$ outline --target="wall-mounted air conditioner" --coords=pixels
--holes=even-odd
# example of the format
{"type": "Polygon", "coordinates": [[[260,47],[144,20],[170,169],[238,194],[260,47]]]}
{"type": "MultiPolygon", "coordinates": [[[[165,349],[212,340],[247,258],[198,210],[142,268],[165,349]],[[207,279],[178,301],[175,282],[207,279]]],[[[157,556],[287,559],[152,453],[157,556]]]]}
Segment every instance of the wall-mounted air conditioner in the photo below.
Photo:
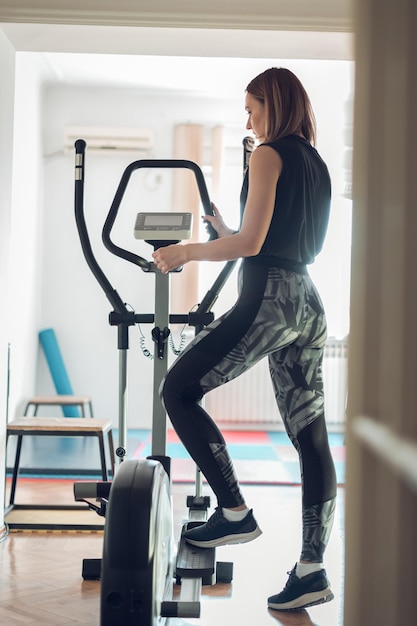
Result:
{"type": "Polygon", "coordinates": [[[86,141],[88,151],[99,152],[103,154],[111,154],[123,152],[138,156],[139,157],[149,156],[153,149],[153,130],[122,127],[92,127],[72,126],[65,128],[64,139],[64,147],[65,151],[72,151],[74,148],[74,144],[77,139],[82,139],[86,141]]]}

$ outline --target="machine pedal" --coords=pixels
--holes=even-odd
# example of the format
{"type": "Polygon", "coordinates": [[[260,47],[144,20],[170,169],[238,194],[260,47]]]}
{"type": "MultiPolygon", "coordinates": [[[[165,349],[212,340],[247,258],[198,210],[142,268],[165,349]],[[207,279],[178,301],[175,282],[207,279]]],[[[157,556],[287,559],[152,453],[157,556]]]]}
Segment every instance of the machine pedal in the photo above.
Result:
{"type": "Polygon", "coordinates": [[[183,536],[181,536],[178,551],[175,573],[177,584],[180,584],[181,578],[202,578],[202,585],[212,585],[214,581],[216,568],[215,563],[215,548],[201,548],[188,544],[183,536]]]}

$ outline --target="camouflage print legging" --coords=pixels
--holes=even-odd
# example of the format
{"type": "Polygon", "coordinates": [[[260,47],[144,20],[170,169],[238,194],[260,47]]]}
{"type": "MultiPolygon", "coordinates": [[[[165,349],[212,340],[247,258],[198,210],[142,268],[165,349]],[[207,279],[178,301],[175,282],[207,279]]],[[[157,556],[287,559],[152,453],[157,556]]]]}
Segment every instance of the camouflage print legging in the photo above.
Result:
{"type": "Polygon", "coordinates": [[[326,322],[321,300],[308,274],[255,264],[248,260],[243,261],[239,273],[239,297],[234,307],[199,333],[170,368],[161,387],[161,397],[174,428],[190,454],[205,476],[217,497],[220,506],[232,508],[241,505],[244,501],[223,436],[213,420],[200,405],[201,398],[211,390],[237,377],[266,356],[269,360],[270,374],[279,410],[287,432],[299,455],[303,490],[303,544],[301,559],[320,563],[330,534],[334,513],[336,486],[334,466],[329,447],[324,415],[324,402],[322,372],[322,361],[326,335],[326,322]]]}

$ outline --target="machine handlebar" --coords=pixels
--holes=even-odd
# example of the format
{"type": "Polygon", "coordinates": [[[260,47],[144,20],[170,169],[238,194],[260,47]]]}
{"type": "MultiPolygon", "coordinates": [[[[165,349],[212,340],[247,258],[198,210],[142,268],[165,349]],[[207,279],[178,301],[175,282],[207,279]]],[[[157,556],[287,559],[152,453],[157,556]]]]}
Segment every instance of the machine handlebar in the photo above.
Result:
{"type": "Polygon", "coordinates": [[[84,190],[85,168],[85,156],[86,142],[80,139],[75,142],[75,215],[76,223],[82,248],[87,263],[95,277],[104,291],[114,310],[121,314],[127,312],[125,305],[117,292],[113,287],[96,260],[91,245],[85,220],[84,209],[84,190]]]}
{"type": "MultiPolygon", "coordinates": [[[[111,232],[114,224],[126,189],[133,172],[142,168],[161,169],[189,169],[194,173],[198,188],[204,212],[211,215],[213,214],[209,197],[204,177],[200,168],[196,163],[188,160],[175,160],[171,159],[159,160],[148,160],[144,159],[132,162],[125,170],[121,179],[102,231],[102,240],[107,249],[114,254],[141,267],[145,271],[150,271],[152,265],[143,258],[114,244],[111,238],[111,232]]],[[[216,231],[208,224],[210,232],[210,240],[217,237],[216,231]]]]}
{"type": "MultiPolygon", "coordinates": [[[[122,200],[131,176],[133,172],[141,168],[188,169],[193,172],[196,180],[204,213],[208,215],[213,215],[213,211],[202,171],[197,164],[189,160],[177,160],[173,159],[157,160],[142,159],[132,162],[124,171],[103,228],[102,239],[105,246],[112,253],[140,267],[146,272],[152,271],[154,265],[142,257],[118,246],[111,239],[111,233],[122,200]]],[[[75,214],[77,227],[84,255],[88,265],[111,303],[115,312],[121,314],[125,319],[133,314],[128,310],[117,292],[113,287],[96,260],[91,245],[86,225],[84,211],[84,191],[86,142],[82,139],[78,139],[75,143],[75,214]]],[[[224,267],[217,279],[198,307],[199,314],[210,311],[219,293],[235,265],[235,261],[229,261],[224,267]]],[[[254,145],[253,139],[246,136],[243,140],[243,169],[245,174],[254,145]]],[[[207,228],[210,240],[217,238],[217,233],[211,225],[207,223],[207,228]]],[[[128,323],[134,323],[133,318],[128,323]]]]}

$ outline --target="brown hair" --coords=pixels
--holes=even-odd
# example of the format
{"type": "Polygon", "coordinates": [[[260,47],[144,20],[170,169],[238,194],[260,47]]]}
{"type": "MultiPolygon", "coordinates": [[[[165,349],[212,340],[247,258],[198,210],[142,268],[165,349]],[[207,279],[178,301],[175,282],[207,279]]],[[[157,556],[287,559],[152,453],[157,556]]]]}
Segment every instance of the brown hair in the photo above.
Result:
{"type": "Polygon", "coordinates": [[[271,68],[255,77],[247,86],[246,91],[261,102],[265,106],[266,124],[266,141],[270,142],[291,134],[300,134],[314,145],[316,141],[316,121],[310,100],[305,89],[300,81],[290,70],[283,68],[271,68]]]}

